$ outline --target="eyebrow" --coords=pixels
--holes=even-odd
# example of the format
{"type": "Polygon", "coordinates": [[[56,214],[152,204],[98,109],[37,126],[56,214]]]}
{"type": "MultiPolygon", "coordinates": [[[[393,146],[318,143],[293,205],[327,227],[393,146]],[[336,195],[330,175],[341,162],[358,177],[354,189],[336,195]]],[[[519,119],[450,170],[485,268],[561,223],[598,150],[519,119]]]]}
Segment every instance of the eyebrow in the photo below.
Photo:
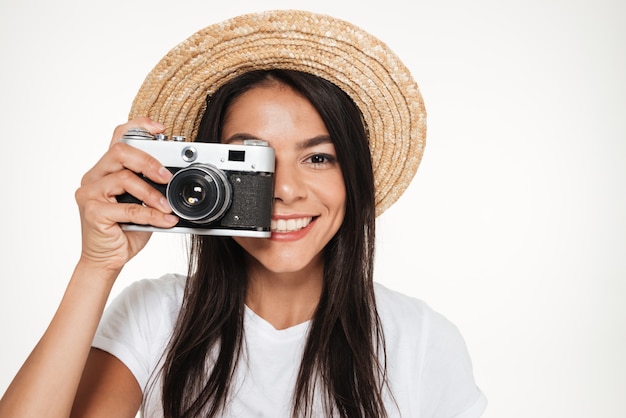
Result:
{"type": "Polygon", "coordinates": [[[321,144],[330,143],[332,144],[332,141],[329,135],[321,135],[314,137],[297,143],[297,148],[301,150],[309,148],[314,147],[321,144]]]}
{"type": "MultiPolygon", "coordinates": [[[[329,135],[323,134],[296,143],[296,147],[301,150],[309,148],[314,147],[321,144],[330,143],[332,144],[332,141],[329,135]]],[[[243,142],[244,140],[255,139],[263,139],[250,134],[242,133],[237,133],[228,138],[223,141],[223,143],[230,144],[236,142],[243,142]]]]}

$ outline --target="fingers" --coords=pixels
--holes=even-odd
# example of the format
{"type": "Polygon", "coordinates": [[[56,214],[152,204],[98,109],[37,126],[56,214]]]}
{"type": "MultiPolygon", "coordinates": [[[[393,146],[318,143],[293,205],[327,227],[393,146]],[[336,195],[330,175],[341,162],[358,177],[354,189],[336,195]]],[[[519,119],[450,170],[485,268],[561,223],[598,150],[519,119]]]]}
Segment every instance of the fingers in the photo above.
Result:
{"type": "Polygon", "coordinates": [[[82,243],[81,260],[97,265],[99,269],[107,269],[117,271],[144,247],[150,237],[150,233],[146,231],[124,231],[119,224],[128,223],[165,228],[174,227],[178,222],[178,218],[171,214],[171,209],[162,193],[153,186],[157,184],[166,184],[173,176],[159,161],[145,152],[119,141],[127,130],[133,127],[145,129],[152,133],[163,132],[164,126],[146,118],[138,118],[117,127],[114,132],[109,149],[92,168],[82,177],[81,186],[75,191],[75,198],[79,208],[81,219],[82,243]],[[143,203],[118,203],[117,197],[127,193],[143,203]]]}
{"type": "Polygon", "coordinates": [[[170,228],[176,225],[178,221],[177,217],[171,214],[163,212],[159,210],[138,204],[120,204],[96,200],[91,199],[86,201],[82,208],[84,219],[89,220],[98,219],[98,224],[103,226],[121,223],[131,223],[141,225],[150,225],[162,228],[170,228]]]}
{"type": "Polygon", "coordinates": [[[139,117],[116,127],[113,133],[110,145],[117,143],[129,129],[134,128],[142,128],[148,130],[152,134],[162,133],[165,129],[164,125],[158,122],[146,117],[139,117]]]}
{"type": "Polygon", "coordinates": [[[143,174],[153,181],[163,184],[167,183],[171,177],[171,173],[165,168],[152,156],[120,141],[124,134],[131,128],[143,128],[154,134],[162,132],[165,128],[163,125],[146,117],[142,117],[130,121],[115,128],[110,145],[109,150],[96,164],[93,168],[84,175],[80,185],[85,185],[93,182],[111,173],[124,169],[128,169],[134,172],[143,174]]]}
{"type": "Polygon", "coordinates": [[[140,224],[146,224],[146,220],[156,222],[155,226],[170,227],[175,225],[177,220],[171,215],[167,216],[172,211],[163,194],[144,179],[141,175],[158,184],[166,184],[172,177],[171,172],[156,159],[147,153],[129,145],[118,141],[130,127],[140,127],[154,133],[164,130],[164,126],[147,118],[138,118],[117,127],[114,133],[110,148],[93,167],[83,176],[80,187],[76,192],[75,197],[79,207],[84,208],[96,205],[101,212],[92,211],[86,211],[84,215],[88,218],[92,216],[106,223],[130,222],[140,224]],[[128,193],[145,204],[144,205],[127,203],[117,206],[116,196],[128,193]],[[108,202],[111,206],[102,204],[108,202]]]}
{"type": "Polygon", "coordinates": [[[151,180],[157,183],[164,184],[168,182],[172,175],[159,161],[147,153],[122,142],[117,142],[111,146],[108,150],[92,169],[87,172],[82,178],[81,185],[90,184],[112,173],[127,169],[135,173],[139,173],[144,175],[151,180]]]}
{"type": "Polygon", "coordinates": [[[81,187],[75,192],[75,197],[82,214],[83,219],[93,226],[97,224],[96,230],[121,223],[132,223],[142,225],[150,225],[169,229],[177,224],[178,218],[171,214],[172,210],[163,194],[134,173],[128,170],[123,170],[108,175],[96,182],[81,187]],[[124,203],[117,203],[116,196],[129,193],[144,204],[124,203]]]}
{"type": "Polygon", "coordinates": [[[107,175],[98,181],[81,187],[77,191],[77,201],[80,203],[91,199],[105,201],[113,203],[117,201],[116,197],[127,193],[143,203],[147,206],[158,209],[165,213],[170,213],[172,210],[162,192],[157,189],[133,172],[129,170],[122,170],[107,175]]]}

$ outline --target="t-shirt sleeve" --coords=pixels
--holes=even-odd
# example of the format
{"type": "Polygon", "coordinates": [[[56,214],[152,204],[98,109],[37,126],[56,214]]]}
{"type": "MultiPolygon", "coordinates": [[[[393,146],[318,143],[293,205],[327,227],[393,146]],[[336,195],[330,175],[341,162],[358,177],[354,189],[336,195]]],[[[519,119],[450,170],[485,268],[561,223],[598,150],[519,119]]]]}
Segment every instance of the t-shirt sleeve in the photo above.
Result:
{"type": "Polygon", "coordinates": [[[421,386],[421,397],[424,401],[421,405],[421,416],[436,418],[479,418],[487,407],[487,400],[475,383],[472,365],[464,339],[456,326],[438,313],[431,311],[426,333],[428,341],[424,355],[424,360],[421,372],[421,382],[428,382],[421,386]]]}
{"type": "Polygon", "coordinates": [[[425,418],[479,418],[487,407],[487,401],[475,382],[472,364],[466,344],[459,330],[452,322],[420,300],[386,288],[376,283],[377,308],[384,327],[388,369],[393,397],[401,415],[425,418]]]}
{"type": "Polygon", "coordinates": [[[138,382],[144,390],[168,342],[177,308],[176,296],[175,277],[167,277],[155,280],[142,280],[132,283],[115,298],[106,309],[91,346],[102,350],[114,356],[127,366],[138,382]]]}

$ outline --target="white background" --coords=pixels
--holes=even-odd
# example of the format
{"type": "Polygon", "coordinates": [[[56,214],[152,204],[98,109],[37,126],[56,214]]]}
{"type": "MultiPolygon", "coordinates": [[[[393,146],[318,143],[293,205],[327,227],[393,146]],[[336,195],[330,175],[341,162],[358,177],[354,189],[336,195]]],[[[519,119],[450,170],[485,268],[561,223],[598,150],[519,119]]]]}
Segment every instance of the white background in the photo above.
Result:
{"type": "MultiPolygon", "coordinates": [[[[409,2],[400,0],[346,2],[338,1],[274,1],[108,0],[103,2],[3,0],[0,4],[0,134],[2,186],[0,309],[0,390],[1,394],[46,327],[60,299],[80,250],[79,221],[73,195],[82,175],[106,149],[113,127],[125,121],[131,101],[146,74],[171,47],[202,27],[244,12],[276,8],[300,8],[332,14],[356,23],[388,43],[405,62],[420,85],[428,111],[428,142],[422,164],[407,193],[379,219],[378,281],[427,301],[459,326],[471,351],[477,382],[490,401],[485,417],[589,417],[618,418],[626,415],[626,167],[626,8],[623,2],[606,0],[557,1],[433,0],[409,2]]],[[[115,294],[133,280],[172,271],[185,272],[184,240],[178,235],[161,234],[125,269],[114,290],[115,294]]]]}

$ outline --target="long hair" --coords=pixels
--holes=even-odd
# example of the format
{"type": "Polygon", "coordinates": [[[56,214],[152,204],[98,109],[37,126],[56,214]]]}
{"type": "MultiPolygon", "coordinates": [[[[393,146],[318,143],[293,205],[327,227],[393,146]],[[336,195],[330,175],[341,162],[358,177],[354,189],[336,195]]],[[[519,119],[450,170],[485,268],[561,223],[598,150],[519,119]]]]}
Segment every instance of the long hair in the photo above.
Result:
{"type": "MultiPolygon", "coordinates": [[[[322,118],[333,142],[342,171],[346,189],[345,218],[339,230],[324,249],[325,262],[322,294],[312,319],[293,395],[292,416],[311,417],[316,403],[324,408],[324,416],[357,417],[386,417],[383,394],[386,383],[385,348],[381,324],[376,309],[373,285],[373,270],[375,227],[374,181],[366,130],[360,112],[352,100],[338,87],[319,77],[291,70],[269,70],[244,73],[222,87],[207,100],[207,107],[200,124],[197,142],[219,142],[225,113],[234,99],[256,86],[280,84],[290,87],[310,101],[322,118]]],[[[172,418],[204,416],[215,417],[226,407],[234,373],[242,353],[244,312],[247,280],[246,266],[242,263],[244,251],[231,237],[191,236],[189,273],[182,306],[164,361],[162,395],[165,417],[172,418]]]]}

